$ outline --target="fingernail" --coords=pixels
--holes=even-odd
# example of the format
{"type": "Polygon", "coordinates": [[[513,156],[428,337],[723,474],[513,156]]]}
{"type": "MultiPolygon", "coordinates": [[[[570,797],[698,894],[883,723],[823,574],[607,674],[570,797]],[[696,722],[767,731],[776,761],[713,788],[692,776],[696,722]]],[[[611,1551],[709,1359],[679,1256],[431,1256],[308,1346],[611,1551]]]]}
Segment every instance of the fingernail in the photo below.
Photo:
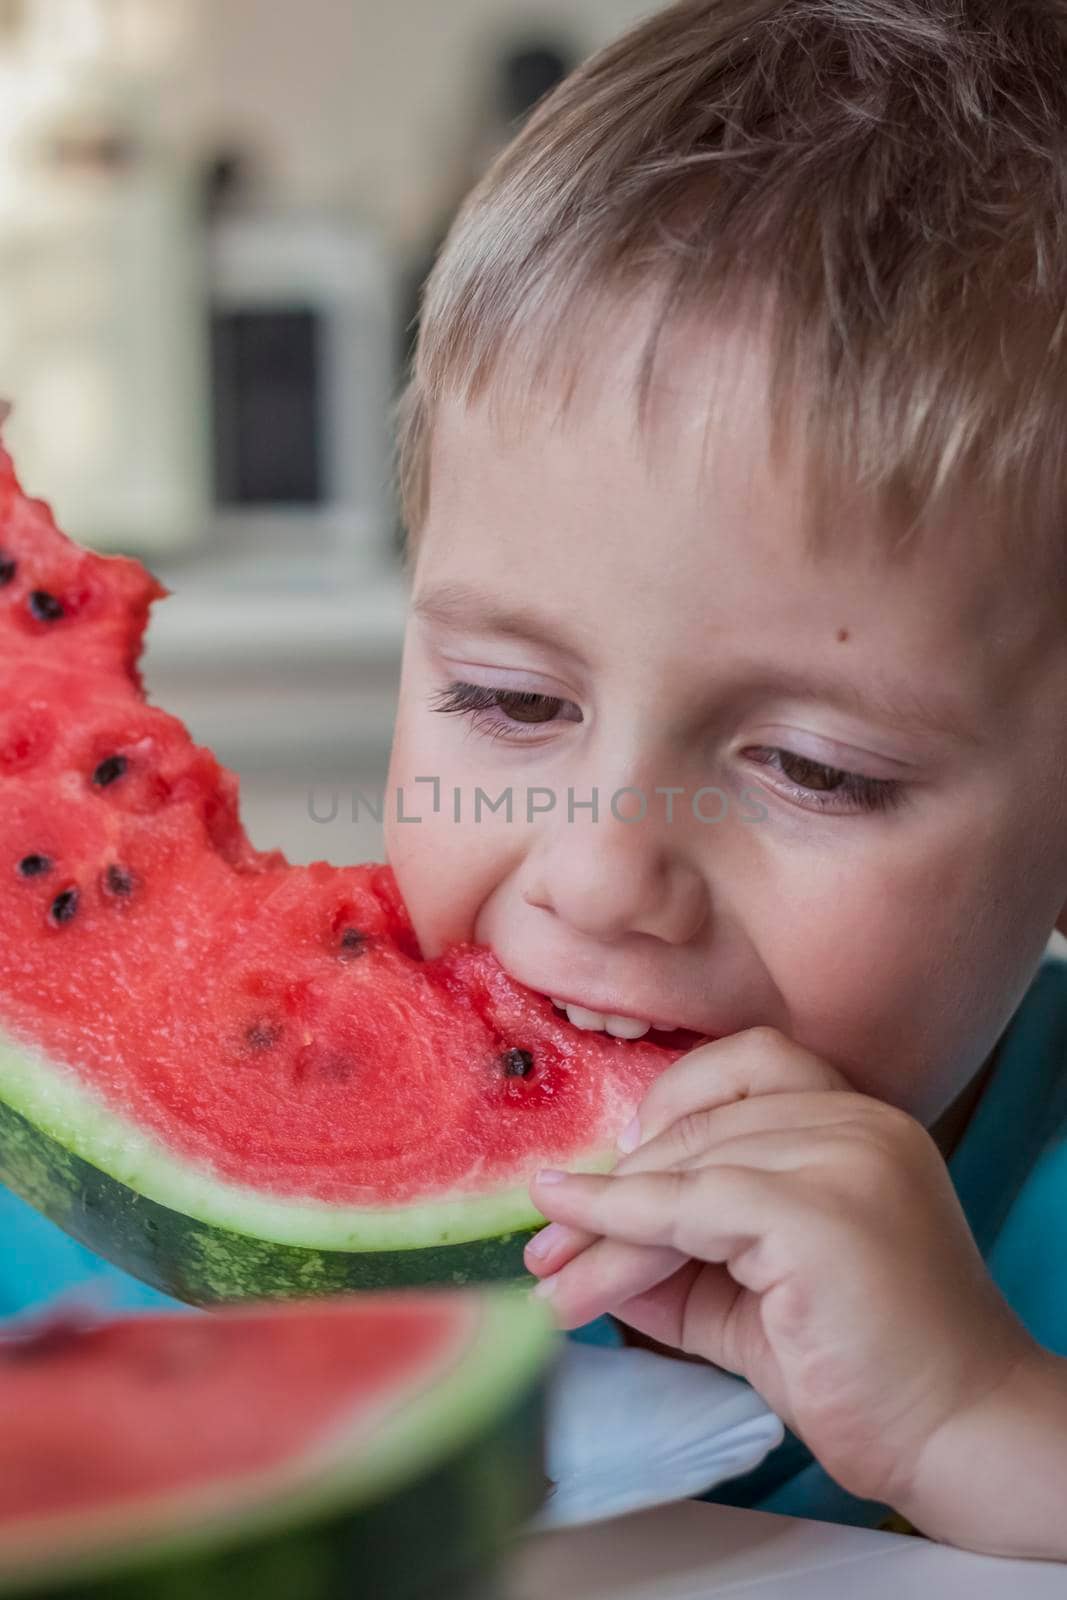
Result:
{"type": "Polygon", "coordinates": [[[562,1171],[551,1169],[544,1169],[537,1172],[536,1177],[536,1182],[541,1185],[546,1186],[562,1183],[567,1178],[568,1174],[562,1171]]]}
{"type": "Polygon", "coordinates": [[[627,1155],[636,1150],[641,1141],[641,1133],[639,1119],[635,1116],[619,1136],[617,1142],[617,1147],[622,1154],[627,1155]]]}
{"type": "Polygon", "coordinates": [[[538,1259],[546,1257],[558,1246],[564,1231],[561,1225],[552,1223],[533,1236],[526,1246],[526,1254],[538,1259]]]}
{"type": "Polygon", "coordinates": [[[560,1274],[556,1273],[539,1281],[533,1291],[533,1297],[542,1299],[549,1298],[554,1294],[560,1274]]]}

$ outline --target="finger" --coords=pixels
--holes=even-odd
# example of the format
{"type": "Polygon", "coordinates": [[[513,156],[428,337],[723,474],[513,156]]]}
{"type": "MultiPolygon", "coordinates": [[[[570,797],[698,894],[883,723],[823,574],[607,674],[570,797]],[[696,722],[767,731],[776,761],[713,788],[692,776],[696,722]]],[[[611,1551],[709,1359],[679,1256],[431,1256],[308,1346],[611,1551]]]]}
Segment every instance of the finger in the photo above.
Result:
{"type": "Polygon", "coordinates": [[[536,1295],[549,1299],[560,1325],[569,1328],[581,1326],[607,1313],[677,1272],[687,1259],[671,1248],[640,1246],[602,1237],[557,1272],[541,1282],[536,1295]]]}
{"type": "Polygon", "coordinates": [[[828,1142],[837,1139],[841,1129],[853,1136],[857,1121],[869,1109],[870,1101],[851,1092],[829,1093],[781,1093],[690,1112],[619,1162],[614,1175],[624,1176],[643,1171],[690,1170],[712,1161],[777,1170],[795,1170],[816,1164],[823,1156],[828,1142]]]}
{"type": "Polygon", "coordinates": [[[727,1370],[748,1372],[756,1367],[766,1345],[758,1320],[758,1302],[731,1278],[726,1268],[679,1258],[672,1253],[602,1241],[562,1273],[549,1298],[560,1326],[573,1329],[606,1314],[668,1347],[702,1357],[727,1370]],[[634,1288],[628,1298],[619,1300],[619,1291],[628,1281],[634,1288]]]}
{"type": "Polygon", "coordinates": [[[712,1166],[689,1172],[673,1171],[607,1176],[542,1172],[533,1180],[537,1206],[551,1220],[633,1244],[664,1246],[701,1260],[723,1262],[763,1234],[781,1212],[783,1198],[775,1192],[775,1175],[742,1167],[712,1166]]]}
{"type": "Polygon", "coordinates": [[[655,1080],[621,1142],[628,1153],[688,1114],[756,1096],[773,1094],[850,1089],[849,1083],[835,1068],[772,1028],[758,1027],[700,1046],[678,1060],[655,1080]]]}
{"type": "MultiPolygon", "coordinates": [[[[685,1112],[675,1123],[648,1138],[632,1155],[621,1158],[615,1170],[620,1175],[644,1171],[661,1171],[673,1166],[686,1170],[705,1163],[712,1152],[733,1161],[787,1171],[809,1164],[815,1155],[810,1145],[798,1146],[797,1135],[853,1118],[857,1101],[863,1101],[829,1065],[802,1051],[803,1060],[796,1063],[795,1082],[808,1087],[789,1093],[784,1074],[774,1095],[767,1091],[750,1098],[745,1093],[720,1102],[703,1094],[704,1104],[685,1112]],[[735,1152],[733,1142],[785,1123],[789,1135],[763,1145],[742,1143],[735,1152]],[[848,1094],[848,1100],[827,1100],[829,1088],[848,1094]]],[[[553,1274],[592,1245],[597,1235],[555,1223],[541,1230],[525,1247],[527,1269],[538,1278],[553,1274]]],[[[697,1102],[706,1073],[695,1071],[676,1103],[697,1102]]],[[[702,1050],[697,1050],[677,1064],[701,1068],[702,1050]]],[[[758,1086],[758,1074],[750,1072],[747,1083],[758,1086]]],[[[773,1031],[753,1029],[748,1036],[773,1031]]],[[[735,1088],[741,1080],[734,1074],[735,1088]]]]}
{"type": "MultiPolygon", "coordinates": [[[[620,1175],[644,1171],[665,1170],[673,1165],[685,1170],[705,1163],[710,1153],[724,1154],[728,1145],[733,1159],[733,1141],[741,1141],[735,1158],[740,1162],[785,1170],[807,1165],[813,1156],[809,1146],[798,1146],[796,1134],[843,1120],[851,1103],[825,1103],[821,1094],[785,1096],[777,1098],[763,1097],[692,1112],[618,1162],[615,1171],[620,1175]],[[789,1130],[774,1149],[770,1140],[765,1147],[766,1159],[761,1161],[761,1145],[745,1143],[745,1136],[784,1122],[789,1130]]],[[[525,1246],[524,1257],[528,1270],[539,1278],[556,1272],[592,1244],[598,1235],[556,1223],[541,1229],[525,1246]]]]}
{"type": "Polygon", "coordinates": [[[686,1353],[698,1355],[716,1366],[746,1378],[788,1427],[796,1427],[788,1386],[783,1383],[781,1370],[763,1328],[759,1298],[738,1285],[724,1268],[704,1265],[691,1261],[679,1271],[623,1305],[613,1308],[612,1317],[659,1343],[686,1353]]]}
{"type": "Polygon", "coordinates": [[[725,1267],[707,1265],[689,1259],[678,1271],[611,1310],[615,1319],[663,1345],[688,1353],[696,1353],[729,1370],[741,1370],[732,1327],[745,1290],[731,1278],[725,1267]]]}
{"type": "Polygon", "coordinates": [[[524,1260],[528,1270],[535,1276],[542,1277],[557,1272],[564,1265],[585,1250],[595,1242],[597,1235],[556,1223],[552,1223],[542,1229],[529,1240],[524,1249],[524,1260]]]}

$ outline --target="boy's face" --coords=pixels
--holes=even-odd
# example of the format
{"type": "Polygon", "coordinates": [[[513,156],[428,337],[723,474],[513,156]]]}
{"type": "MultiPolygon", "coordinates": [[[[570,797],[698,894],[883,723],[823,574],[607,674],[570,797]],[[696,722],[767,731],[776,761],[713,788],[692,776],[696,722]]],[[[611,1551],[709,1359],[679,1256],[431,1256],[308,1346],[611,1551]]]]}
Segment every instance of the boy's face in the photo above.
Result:
{"type": "Polygon", "coordinates": [[[893,564],[863,532],[863,508],[842,506],[830,553],[817,560],[802,537],[800,475],[767,463],[764,372],[752,342],[723,343],[716,355],[731,378],[707,427],[706,378],[680,335],[668,345],[669,382],[657,386],[652,434],[638,434],[628,383],[636,347],[611,354],[563,424],[550,413],[504,436],[483,406],[445,406],[435,430],[430,514],[420,538],[389,787],[387,850],[427,957],[458,940],[488,945],[521,983],[590,1008],[717,1035],[768,1023],[838,1067],[857,1087],[932,1122],[985,1059],[1017,1003],[1067,898],[1067,646],[1055,603],[1036,609],[1008,567],[981,551],[963,520],[925,533],[915,556],[893,564]],[[458,682],[483,691],[475,715],[434,709],[458,682]],[[487,806],[511,786],[512,818],[487,806]],[[397,821],[396,787],[409,815],[421,823],[397,821]],[[582,806],[598,791],[599,817],[582,806]]]}

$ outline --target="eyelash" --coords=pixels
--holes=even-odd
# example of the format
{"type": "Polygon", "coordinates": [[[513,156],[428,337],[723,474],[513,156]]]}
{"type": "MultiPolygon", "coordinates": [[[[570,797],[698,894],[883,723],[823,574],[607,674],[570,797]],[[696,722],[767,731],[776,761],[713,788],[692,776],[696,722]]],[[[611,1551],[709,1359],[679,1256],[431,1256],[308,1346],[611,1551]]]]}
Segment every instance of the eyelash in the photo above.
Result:
{"type": "Polygon", "coordinates": [[[890,811],[902,805],[906,798],[906,785],[899,780],[873,778],[830,766],[776,747],[750,747],[746,753],[760,764],[778,771],[788,780],[790,775],[784,769],[784,761],[797,763],[811,771],[840,781],[834,786],[819,791],[793,781],[793,795],[802,796],[809,809],[832,810],[843,797],[853,809],[873,813],[890,811]]]}
{"type": "Polygon", "coordinates": [[[558,709],[567,703],[559,698],[521,691],[490,688],[456,681],[433,697],[431,709],[437,713],[466,715],[475,730],[491,738],[512,737],[520,740],[533,736],[520,730],[527,728],[533,730],[549,725],[558,715],[558,709]],[[527,719],[508,717],[508,708],[558,708],[542,719],[527,719]]]}
{"type": "MultiPolygon", "coordinates": [[[[557,717],[559,708],[568,703],[559,698],[527,692],[492,688],[456,681],[432,697],[431,710],[440,713],[465,716],[475,730],[490,738],[526,739],[532,736],[521,729],[535,729],[550,725],[557,717]],[[557,708],[551,715],[526,721],[508,715],[508,708],[557,708]]],[[[789,779],[784,763],[797,763],[815,775],[841,781],[820,791],[793,781],[792,793],[807,805],[808,809],[829,810],[839,806],[843,797],[854,811],[886,812],[901,805],[906,797],[906,786],[898,780],[872,778],[827,765],[778,747],[749,747],[745,753],[752,759],[789,779]]]]}

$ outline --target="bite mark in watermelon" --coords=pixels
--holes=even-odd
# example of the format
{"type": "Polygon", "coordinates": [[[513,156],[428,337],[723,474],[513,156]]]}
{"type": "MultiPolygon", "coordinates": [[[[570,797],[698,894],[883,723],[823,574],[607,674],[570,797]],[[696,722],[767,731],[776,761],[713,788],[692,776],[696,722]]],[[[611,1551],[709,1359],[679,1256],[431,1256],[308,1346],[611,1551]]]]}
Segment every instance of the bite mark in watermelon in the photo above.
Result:
{"type": "Polygon", "coordinates": [[[238,817],[236,780],[167,713],[145,702],[135,669],[149,606],[163,591],[138,563],[84,552],[57,531],[46,506],[23,497],[7,455],[0,458],[0,1178],[86,1243],[155,1285],[192,1302],[311,1293],[400,1282],[466,1281],[520,1273],[523,1238],[538,1222],[526,1183],[537,1165],[609,1164],[614,1141],[652,1080],[682,1049],[580,1032],[543,997],[511,980],[489,950],[462,945],[425,962],[387,866],[293,866],[250,845],[238,817]]]}
{"type": "Polygon", "coordinates": [[[96,1324],[55,1321],[0,1340],[0,1597],[68,1596],[86,1600],[204,1600],[212,1595],[255,1595],[258,1600],[334,1600],[361,1593],[383,1600],[446,1592],[491,1560],[542,1498],[542,1379],[551,1346],[546,1320],[526,1297],[500,1289],[482,1292],[412,1292],[256,1308],[224,1308],[211,1317],[159,1314],[96,1324]]]}

